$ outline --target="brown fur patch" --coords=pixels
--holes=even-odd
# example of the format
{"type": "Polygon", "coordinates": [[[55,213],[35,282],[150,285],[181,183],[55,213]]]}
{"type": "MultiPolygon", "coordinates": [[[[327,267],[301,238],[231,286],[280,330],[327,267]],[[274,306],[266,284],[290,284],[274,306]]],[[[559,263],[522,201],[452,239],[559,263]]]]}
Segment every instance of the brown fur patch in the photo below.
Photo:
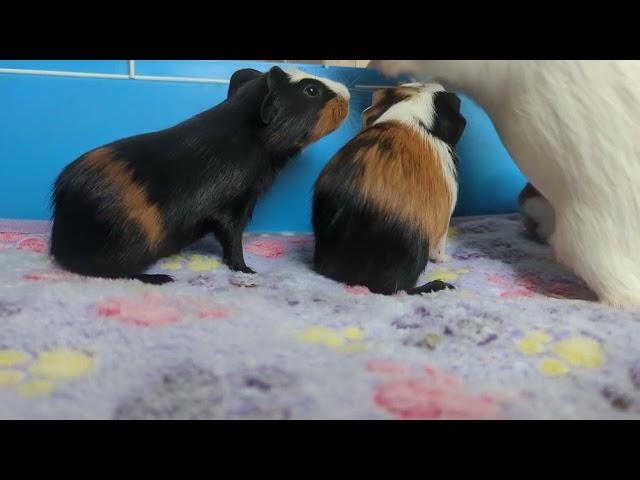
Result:
{"type": "Polygon", "coordinates": [[[348,113],[349,104],[344,98],[338,96],[328,101],[318,116],[315,127],[310,139],[310,142],[314,142],[335,130],[346,117],[348,113]]]}
{"type": "Polygon", "coordinates": [[[146,238],[149,248],[153,249],[157,247],[163,236],[161,217],[157,206],[150,203],[144,188],[133,180],[133,174],[130,168],[123,162],[116,159],[113,151],[107,147],[102,147],[86,155],[82,162],[83,167],[99,171],[107,184],[120,193],[122,208],[128,220],[138,226],[146,238]]]}
{"type": "Polygon", "coordinates": [[[419,93],[419,89],[412,87],[404,87],[400,87],[386,88],[387,89],[378,90],[373,93],[371,106],[363,112],[362,120],[365,128],[370,126],[383,114],[392,106],[414,96],[419,93]]]}
{"type": "Polygon", "coordinates": [[[363,145],[356,160],[362,164],[363,170],[360,186],[362,194],[380,210],[418,227],[429,241],[429,249],[434,249],[439,241],[447,232],[452,208],[451,195],[438,156],[438,151],[432,143],[409,127],[399,122],[383,122],[385,124],[368,129],[361,134],[363,145]]]}

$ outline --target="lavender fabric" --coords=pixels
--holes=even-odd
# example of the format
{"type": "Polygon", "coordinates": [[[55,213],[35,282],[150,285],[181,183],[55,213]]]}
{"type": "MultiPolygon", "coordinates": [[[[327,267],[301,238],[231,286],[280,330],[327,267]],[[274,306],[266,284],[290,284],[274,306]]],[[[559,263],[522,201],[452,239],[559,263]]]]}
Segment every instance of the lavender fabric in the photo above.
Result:
{"type": "Polygon", "coordinates": [[[177,282],[163,286],[79,277],[58,269],[47,254],[48,223],[0,221],[0,419],[507,419],[640,418],[640,310],[618,310],[596,303],[592,293],[573,275],[552,262],[549,248],[527,239],[516,215],[455,219],[447,248],[452,260],[445,264],[429,264],[420,281],[439,278],[456,285],[458,290],[420,296],[397,295],[389,297],[375,295],[360,287],[348,287],[318,276],[308,268],[313,254],[313,237],[306,234],[246,235],[244,239],[246,263],[258,272],[255,276],[231,272],[220,262],[220,248],[210,237],[178,255],[161,261],[149,271],[173,275],[177,282]]]}

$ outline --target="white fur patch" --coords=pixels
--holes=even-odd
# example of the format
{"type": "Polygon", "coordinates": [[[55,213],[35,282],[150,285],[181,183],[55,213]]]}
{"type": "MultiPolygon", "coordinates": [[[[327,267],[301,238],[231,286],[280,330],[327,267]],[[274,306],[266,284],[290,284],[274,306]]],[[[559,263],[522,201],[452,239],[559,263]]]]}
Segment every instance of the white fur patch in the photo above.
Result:
{"type": "Polygon", "coordinates": [[[554,230],[555,220],[553,209],[547,200],[543,197],[537,196],[539,197],[532,197],[523,202],[522,208],[523,212],[534,220],[537,224],[536,232],[539,238],[549,243],[549,239],[554,230]]]}
{"type": "Polygon", "coordinates": [[[291,83],[296,83],[304,79],[314,79],[324,84],[328,88],[338,95],[348,101],[350,100],[350,93],[346,86],[338,82],[325,78],[319,77],[302,71],[300,70],[288,69],[284,71],[289,76],[291,83]]]}

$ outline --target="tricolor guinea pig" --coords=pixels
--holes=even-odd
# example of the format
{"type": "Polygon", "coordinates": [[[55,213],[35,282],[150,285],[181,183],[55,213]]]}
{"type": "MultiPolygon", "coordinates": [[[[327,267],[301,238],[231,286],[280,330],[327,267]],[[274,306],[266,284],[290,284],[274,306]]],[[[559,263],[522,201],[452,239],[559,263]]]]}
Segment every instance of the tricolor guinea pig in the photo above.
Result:
{"type": "Polygon", "coordinates": [[[51,253],[59,265],[70,271],[83,275],[110,278],[134,278],[149,283],[161,284],[173,280],[167,275],[143,275],[144,271],[160,258],[174,254],[189,244],[209,233],[213,233],[222,246],[224,262],[233,270],[254,273],[245,263],[241,236],[251,216],[257,199],[273,182],[278,171],[300,150],[336,129],[347,116],[350,96],[347,88],[342,84],[298,71],[287,71],[274,67],[266,73],[250,69],[238,71],[231,78],[227,99],[218,105],[168,129],[122,139],[84,154],[64,169],[55,183],[52,199],[53,217],[51,253]]]}
{"type": "Polygon", "coordinates": [[[430,282],[419,287],[414,287],[429,258],[446,261],[445,246],[449,222],[457,199],[457,186],[454,147],[467,124],[460,112],[460,99],[437,84],[413,83],[374,92],[372,105],[363,114],[364,129],[337,153],[326,166],[316,181],[313,202],[313,223],[315,238],[314,268],[318,273],[345,284],[367,286],[372,292],[389,295],[401,290],[411,294],[427,293],[453,287],[441,281],[430,282]]]}

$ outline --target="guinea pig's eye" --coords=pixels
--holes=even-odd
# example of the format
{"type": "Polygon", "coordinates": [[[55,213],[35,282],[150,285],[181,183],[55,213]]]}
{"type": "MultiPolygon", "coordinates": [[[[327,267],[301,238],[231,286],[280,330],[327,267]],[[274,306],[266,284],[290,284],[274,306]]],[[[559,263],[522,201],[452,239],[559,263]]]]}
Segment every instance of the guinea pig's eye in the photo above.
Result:
{"type": "Polygon", "coordinates": [[[306,87],[305,87],[304,91],[307,96],[313,97],[317,96],[320,92],[320,90],[315,86],[311,85],[306,87]]]}

